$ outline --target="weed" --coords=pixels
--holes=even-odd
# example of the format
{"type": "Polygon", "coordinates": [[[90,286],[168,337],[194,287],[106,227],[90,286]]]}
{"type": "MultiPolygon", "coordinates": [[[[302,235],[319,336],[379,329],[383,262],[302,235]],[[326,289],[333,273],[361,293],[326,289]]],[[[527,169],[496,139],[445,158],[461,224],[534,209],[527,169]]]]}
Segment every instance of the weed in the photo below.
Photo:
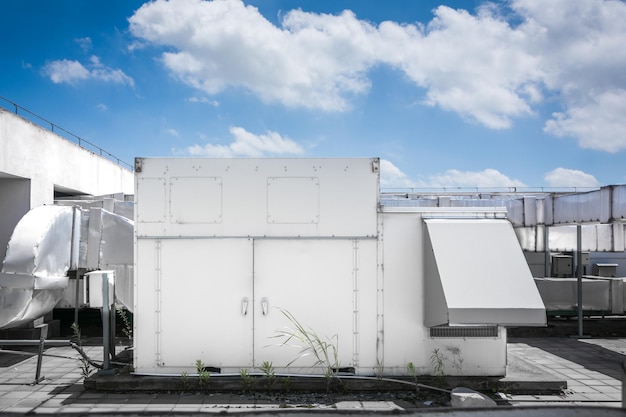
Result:
{"type": "Polygon", "coordinates": [[[246,369],[241,369],[239,373],[241,378],[243,382],[244,392],[248,392],[250,389],[252,385],[252,377],[246,369]]]}
{"type": "Polygon", "coordinates": [[[184,370],[181,374],[181,378],[183,386],[183,389],[186,389],[188,384],[188,378],[189,376],[187,372],[185,371],[184,370]]]}
{"type": "Polygon", "coordinates": [[[420,390],[417,378],[417,372],[413,362],[408,362],[407,367],[408,371],[412,378],[415,385],[416,393],[418,397],[420,393],[420,390]]]}
{"type": "Polygon", "coordinates": [[[71,326],[75,342],[78,346],[78,350],[82,353],[80,357],[81,367],[82,374],[85,379],[90,376],[93,370],[90,363],[89,359],[85,356],[82,350],[82,338],[80,329],[77,323],[75,321],[71,326]]]}
{"type": "Polygon", "coordinates": [[[116,304],[115,308],[118,315],[121,318],[123,326],[122,327],[122,331],[129,340],[132,346],[133,334],[132,324],[127,310],[124,309],[120,306],[116,304]]]}
{"type": "Polygon", "coordinates": [[[291,379],[289,376],[285,376],[287,377],[282,378],[284,392],[288,392],[290,391],[291,383],[291,379]]]}
{"type": "Polygon", "coordinates": [[[286,366],[290,365],[298,359],[305,356],[312,355],[315,359],[313,366],[320,366],[326,381],[327,394],[332,389],[341,389],[341,382],[337,377],[336,373],[340,368],[338,350],[338,335],[336,334],[324,341],[314,330],[305,328],[291,313],[285,310],[281,309],[282,314],[293,324],[295,330],[285,330],[281,331],[279,337],[284,337],[285,339],[281,345],[286,345],[292,342],[299,342],[296,346],[301,348],[299,355],[286,366]]]}
{"type": "Polygon", "coordinates": [[[276,378],[275,375],[275,371],[272,362],[264,361],[261,366],[261,370],[264,375],[266,379],[266,385],[268,389],[271,389],[274,383],[276,378]]]}
{"type": "Polygon", "coordinates": [[[200,388],[203,389],[207,388],[208,384],[208,381],[210,377],[210,372],[207,371],[205,365],[202,360],[198,359],[197,361],[196,359],[196,368],[198,375],[200,388]]]}
{"type": "Polygon", "coordinates": [[[285,339],[282,345],[286,345],[293,341],[301,342],[299,346],[301,349],[299,356],[289,363],[287,367],[303,356],[313,355],[315,359],[313,366],[321,366],[324,376],[329,379],[335,377],[335,370],[339,369],[338,350],[338,335],[336,334],[327,341],[318,336],[316,332],[310,329],[306,329],[291,313],[285,310],[280,310],[294,326],[295,330],[285,330],[280,332],[285,339]]]}
{"type": "Polygon", "coordinates": [[[440,352],[438,348],[435,348],[430,358],[431,364],[433,367],[433,374],[438,381],[442,382],[445,370],[444,355],[440,352]]]}

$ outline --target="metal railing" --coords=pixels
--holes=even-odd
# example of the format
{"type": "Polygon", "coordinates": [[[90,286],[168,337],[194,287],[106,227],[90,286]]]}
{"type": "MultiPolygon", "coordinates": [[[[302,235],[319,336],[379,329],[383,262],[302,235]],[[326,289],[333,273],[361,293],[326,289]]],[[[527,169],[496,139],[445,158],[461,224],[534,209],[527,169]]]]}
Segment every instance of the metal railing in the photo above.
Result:
{"type": "MultiPolygon", "coordinates": [[[[41,127],[47,129],[65,139],[77,144],[82,148],[106,158],[116,163],[120,166],[133,170],[133,166],[89,141],[67,130],[10,100],[0,95],[0,100],[10,104],[14,109],[15,114],[35,123],[41,127]],[[23,116],[24,113],[28,114],[28,118],[23,116]],[[65,135],[58,134],[60,132],[64,133],[65,135]]],[[[0,107],[4,108],[8,111],[11,111],[6,106],[0,103],[0,107]]]]}
{"type": "Polygon", "coordinates": [[[381,187],[381,193],[384,195],[437,195],[445,194],[464,195],[489,194],[557,194],[562,193],[566,194],[575,193],[582,193],[599,190],[602,187],[545,187],[541,186],[535,187],[522,187],[514,186],[508,187],[504,186],[500,187],[482,187],[460,186],[451,186],[449,187],[411,187],[403,188],[381,187]]]}
{"type": "Polygon", "coordinates": [[[0,346],[39,346],[38,354],[38,358],[35,377],[33,384],[34,386],[44,379],[41,375],[42,361],[43,361],[44,351],[45,346],[71,346],[71,340],[46,340],[45,337],[42,337],[38,340],[0,340],[0,346]]]}

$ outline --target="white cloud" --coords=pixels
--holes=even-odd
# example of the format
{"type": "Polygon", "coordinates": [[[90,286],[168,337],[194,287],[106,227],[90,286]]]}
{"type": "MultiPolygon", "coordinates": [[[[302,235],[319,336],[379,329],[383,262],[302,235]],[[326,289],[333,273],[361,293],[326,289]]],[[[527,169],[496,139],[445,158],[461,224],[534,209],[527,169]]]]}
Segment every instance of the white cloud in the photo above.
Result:
{"type": "Polygon", "coordinates": [[[163,53],[161,57],[163,63],[175,77],[196,88],[209,94],[214,94],[233,86],[246,88],[267,102],[279,102],[286,105],[329,110],[345,110],[348,106],[347,96],[364,92],[370,85],[364,73],[373,62],[374,55],[369,44],[370,36],[376,30],[369,24],[359,20],[349,11],[336,16],[307,13],[298,10],[288,12],[284,17],[281,27],[277,27],[264,18],[255,7],[244,5],[240,0],[224,1],[179,0],[169,2],[158,0],[143,5],[130,19],[130,30],[136,36],[154,44],[171,46],[174,50],[163,53]]]}
{"type": "Polygon", "coordinates": [[[79,45],[79,46],[84,53],[87,53],[92,47],[92,41],[90,37],[85,37],[83,38],[79,38],[73,40],[79,45]]]}
{"type": "Polygon", "coordinates": [[[96,107],[98,110],[103,111],[103,112],[108,110],[108,106],[106,104],[102,103],[101,103],[96,106],[96,107]]]}
{"type": "Polygon", "coordinates": [[[549,187],[599,187],[600,184],[593,175],[583,172],[584,171],[570,169],[559,167],[548,173],[543,177],[549,187]]]}
{"type": "Polygon", "coordinates": [[[199,97],[193,96],[186,99],[188,102],[195,103],[204,103],[209,104],[215,107],[219,107],[219,102],[215,100],[211,100],[205,97],[199,97]]]}
{"type": "Polygon", "coordinates": [[[65,59],[61,60],[52,61],[46,64],[42,70],[42,73],[50,78],[55,84],[63,83],[72,84],[76,84],[77,82],[91,79],[119,84],[125,84],[130,86],[134,86],[134,80],[119,69],[114,69],[103,65],[97,56],[91,56],[87,67],[78,61],[65,59]]]}
{"type": "Polygon", "coordinates": [[[617,90],[604,92],[577,106],[572,106],[564,113],[559,112],[553,114],[554,118],[546,122],[544,130],[549,133],[559,136],[568,136],[576,138],[582,148],[596,149],[611,152],[616,152],[626,149],[626,99],[626,90],[617,90]]]}
{"type": "Polygon", "coordinates": [[[553,119],[547,121],[544,130],[552,134],[574,138],[581,147],[612,152],[626,149],[626,137],[621,132],[626,131],[626,51],[626,24],[626,3],[618,1],[592,0],[575,1],[567,0],[558,0],[547,2],[539,2],[531,0],[515,0],[512,7],[525,19],[521,29],[532,35],[536,50],[541,56],[540,64],[543,69],[543,81],[548,89],[556,93],[565,111],[553,113],[553,119]]]}
{"type": "Polygon", "coordinates": [[[462,171],[454,169],[450,169],[442,173],[435,174],[415,181],[411,180],[407,175],[389,161],[383,159],[381,162],[381,188],[463,188],[467,187],[476,188],[504,188],[527,187],[523,182],[509,177],[494,169],[485,169],[481,171],[462,171]]]}
{"type": "Polygon", "coordinates": [[[66,59],[49,62],[44,68],[43,71],[45,75],[49,76],[54,83],[67,83],[72,84],[76,82],[90,78],[90,72],[82,64],[77,61],[65,60],[66,59]]]}
{"type": "Polygon", "coordinates": [[[165,131],[170,135],[175,137],[179,137],[180,135],[180,134],[177,130],[170,128],[165,131]]]}
{"type": "Polygon", "coordinates": [[[466,187],[492,188],[509,187],[527,187],[524,183],[518,180],[512,179],[505,175],[494,169],[485,169],[481,171],[460,171],[453,168],[442,173],[431,176],[427,179],[419,182],[419,187],[447,188],[466,187]]]}
{"type": "Polygon", "coordinates": [[[200,145],[194,145],[186,149],[186,153],[193,156],[222,157],[235,157],[239,156],[250,157],[260,157],[274,155],[298,155],[304,153],[304,149],[298,144],[292,140],[270,130],[264,134],[258,135],[251,133],[240,127],[231,127],[230,132],[234,138],[234,141],[227,145],[216,145],[212,144],[200,145]]]}
{"type": "Polygon", "coordinates": [[[380,161],[380,184],[381,188],[412,188],[416,186],[416,184],[408,178],[408,176],[398,168],[391,162],[382,158],[380,161]]]}
{"type": "Polygon", "coordinates": [[[455,10],[445,6],[441,6],[434,10],[435,18],[422,30],[388,22],[380,27],[386,45],[395,51],[388,63],[400,68],[418,85],[427,89],[425,102],[451,111],[495,129],[506,128],[511,125],[511,118],[533,114],[528,99],[537,101],[539,94],[534,84],[540,80],[541,71],[536,58],[527,48],[527,37],[522,33],[511,28],[508,23],[486,9],[484,13],[474,16],[463,10],[455,10]],[[534,92],[530,98],[529,91],[534,92]]]}
{"type": "Polygon", "coordinates": [[[369,70],[380,64],[400,69],[412,83],[425,91],[423,103],[457,113],[464,118],[493,129],[509,128],[517,118],[535,116],[546,95],[563,109],[545,124],[546,133],[574,137],[582,146],[615,152],[626,148],[626,137],[618,137],[626,128],[626,120],[623,115],[626,80],[626,3],[612,0],[514,0],[498,3],[486,3],[473,14],[443,6],[434,9],[434,18],[426,25],[386,21],[377,25],[359,19],[349,10],[337,15],[321,14],[292,10],[285,13],[279,25],[269,22],[257,9],[238,0],[203,1],[199,0],[157,0],[145,4],[129,19],[131,33],[144,45],[167,46],[160,60],[174,77],[208,95],[217,94],[229,88],[244,88],[266,102],[277,102],[286,106],[337,111],[349,110],[352,97],[366,93],[370,87],[369,70]]]}

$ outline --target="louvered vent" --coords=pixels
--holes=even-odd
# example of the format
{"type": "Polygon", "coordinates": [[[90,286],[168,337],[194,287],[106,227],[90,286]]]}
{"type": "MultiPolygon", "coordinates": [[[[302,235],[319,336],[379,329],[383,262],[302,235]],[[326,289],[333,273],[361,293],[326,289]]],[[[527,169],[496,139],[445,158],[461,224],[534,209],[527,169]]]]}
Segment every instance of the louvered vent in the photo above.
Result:
{"type": "Polygon", "coordinates": [[[442,326],[440,327],[433,327],[429,329],[431,338],[494,338],[498,337],[498,326],[482,326],[454,327],[442,326]]]}

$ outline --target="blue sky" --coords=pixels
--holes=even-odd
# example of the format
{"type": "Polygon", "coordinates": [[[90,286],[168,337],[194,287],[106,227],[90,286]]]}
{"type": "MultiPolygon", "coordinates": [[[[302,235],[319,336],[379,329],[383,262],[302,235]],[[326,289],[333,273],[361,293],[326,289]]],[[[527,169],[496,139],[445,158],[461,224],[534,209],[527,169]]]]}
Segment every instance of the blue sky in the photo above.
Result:
{"type": "Polygon", "coordinates": [[[429,0],[355,1],[219,0],[132,1],[4,0],[0,6],[0,32],[2,36],[0,95],[24,107],[131,163],[136,156],[279,157],[378,157],[382,159],[382,188],[521,187],[592,187],[626,183],[626,5],[624,1],[587,0],[435,1],[429,0]]]}

